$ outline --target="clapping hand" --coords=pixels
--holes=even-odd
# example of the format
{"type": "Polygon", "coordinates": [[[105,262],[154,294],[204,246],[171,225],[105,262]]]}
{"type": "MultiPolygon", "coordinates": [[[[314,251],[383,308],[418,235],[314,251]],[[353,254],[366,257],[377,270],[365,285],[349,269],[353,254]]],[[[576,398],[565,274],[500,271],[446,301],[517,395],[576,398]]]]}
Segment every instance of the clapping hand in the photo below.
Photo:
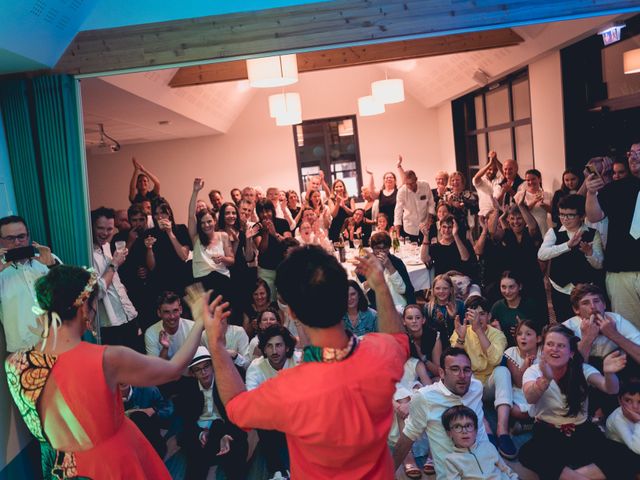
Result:
{"type": "Polygon", "coordinates": [[[606,314],[602,315],[598,313],[594,317],[594,322],[597,326],[599,330],[599,333],[605,336],[610,339],[617,333],[618,333],[615,320],[609,315],[606,314]]]}
{"type": "Polygon", "coordinates": [[[454,329],[457,334],[460,341],[464,341],[466,336],[468,321],[467,315],[465,314],[465,319],[461,322],[459,314],[454,317],[454,329]]]}
{"type": "Polygon", "coordinates": [[[578,249],[579,247],[579,249],[584,255],[589,257],[593,255],[593,246],[592,242],[580,242],[578,249]]]}
{"type": "Polygon", "coordinates": [[[603,373],[616,373],[622,370],[626,365],[626,354],[623,352],[618,350],[611,353],[604,358],[603,365],[603,373]]]}
{"type": "Polygon", "coordinates": [[[573,248],[579,245],[580,245],[581,239],[583,232],[582,230],[578,230],[567,243],[568,248],[573,248]]]}
{"type": "Polygon", "coordinates": [[[164,348],[168,349],[170,345],[170,342],[169,335],[166,331],[162,330],[159,333],[159,344],[164,348]]]}
{"type": "Polygon", "coordinates": [[[365,252],[365,256],[359,256],[354,258],[356,267],[355,270],[357,274],[365,276],[370,287],[376,292],[379,288],[386,288],[386,282],[384,278],[384,267],[378,257],[369,252],[365,252]]]}

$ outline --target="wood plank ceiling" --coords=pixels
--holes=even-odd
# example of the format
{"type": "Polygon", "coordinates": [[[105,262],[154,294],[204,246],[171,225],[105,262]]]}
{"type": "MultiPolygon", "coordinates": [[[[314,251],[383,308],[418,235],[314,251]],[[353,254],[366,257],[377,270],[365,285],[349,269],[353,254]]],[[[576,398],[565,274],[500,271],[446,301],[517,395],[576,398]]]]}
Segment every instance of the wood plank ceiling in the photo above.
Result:
{"type": "MultiPolygon", "coordinates": [[[[402,41],[299,53],[297,57],[298,69],[299,73],[342,67],[416,58],[517,45],[524,40],[511,29],[491,30],[402,41]]],[[[247,75],[246,63],[243,59],[238,61],[221,62],[180,68],[169,83],[170,87],[179,87],[246,79],[247,75]]]]}
{"type": "Polygon", "coordinates": [[[143,67],[183,64],[191,62],[218,62],[282,52],[299,52],[395,41],[505,27],[516,25],[616,13],[623,13],[640,10],[637,0],[412,0],[337,0],[325,2],[258,11],[80,32],[69,46],[56,66],[55,71],[73,74],[103,73],[143,67]]]}

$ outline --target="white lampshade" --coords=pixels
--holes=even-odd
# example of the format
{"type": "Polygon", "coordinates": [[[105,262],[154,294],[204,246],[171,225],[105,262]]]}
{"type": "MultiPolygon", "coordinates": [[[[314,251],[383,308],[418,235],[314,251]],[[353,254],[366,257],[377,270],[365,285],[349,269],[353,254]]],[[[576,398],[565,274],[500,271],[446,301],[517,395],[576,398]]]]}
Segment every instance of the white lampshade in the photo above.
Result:
{"type": "Polygon", "coordinates": [[[402,79],[388,79],[377,81],[372,83],[371,88],[373,97],[380,102],[386,104],[398,103],[405,100],[404,88],[402,79]]]}
{"type": "Polygon", "coordinates": [[[640,48],[631,50],[624,52],[623,57],[624,73],[627,74],[637,73],[640,72],[640,48]]]}
{"type": "Polygon", "coordinates": [[[276,117],[276,126],[284,126],[300,124],[302,123],[302,116],[301,111],[289,111],[281,114],[276,117]]]}
{"type": "Polygon", "coordinates": [[[269,57],[247,60],[246,63],[249,82],[252,87],[261,88],[280,87],[290,85],[298,81],[297,59],[295,54],[281,56],[269,57]]]}
{"type": "Polygon", "coordinates": [[[358,98],[358,107],[360,116],[370,116],[380,114],[385,112],[385,105],[377,100],[372,96],[366,96],[358,98]]]}
{"type": "Polygon", "coordinates": [[[269,110],[271,118],[276,118],[279,116],[288,112],[301,112],[301,101],[299,93],[283,93],[269,96],[268,103],[269,101],[269,110]]]}

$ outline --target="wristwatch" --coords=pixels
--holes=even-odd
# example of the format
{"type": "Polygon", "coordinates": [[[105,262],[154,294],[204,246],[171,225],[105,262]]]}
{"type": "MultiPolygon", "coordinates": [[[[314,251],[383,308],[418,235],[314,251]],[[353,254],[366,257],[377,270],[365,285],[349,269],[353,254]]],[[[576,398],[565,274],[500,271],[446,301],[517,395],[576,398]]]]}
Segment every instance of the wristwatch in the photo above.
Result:
{"type": "Polygon", "coordinates": [[[114,272],[117,272],[118,267],[116,267],[118,266],[112,263],[109,263],[107,268],[112,268],[114,272]]]}

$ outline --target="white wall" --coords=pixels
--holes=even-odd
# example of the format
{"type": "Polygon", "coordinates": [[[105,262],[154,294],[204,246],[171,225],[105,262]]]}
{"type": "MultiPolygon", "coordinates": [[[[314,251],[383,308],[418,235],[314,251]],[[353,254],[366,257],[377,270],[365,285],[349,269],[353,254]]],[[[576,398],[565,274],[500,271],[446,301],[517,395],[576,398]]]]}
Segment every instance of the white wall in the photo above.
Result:
{"type": "MultiPolygon", "coordinates": [[[[88,162],[91,208],[104,205],[120,208],[128,206],[128,186],[132,169],[130,157],[134,156],[146,167],[159,176],[162,184],[161,193],[172,203],[178,222],[186,221],[186,210],[194,176],[201,176],[206,180],[205,189],[218,188],[226,198],[231,188],[255,185],[299,189],[292,127],[277,127],[268,114],[268,95],[276,92],[270,89],[256,94],[227,133],[223,135],[124,146],[117,154],[88,154],[88,162]]],[[[435,172],[442,169],[452,170],[455,164],[453,150],[443,155],[440,145],[440,134],[446,114],[440,115],[436,109],[426,109],[408,94],[405,102],[387,106],[387,112],[379,116],[357,118],[360,150],[363,170],[368,167],[374,172],[376,183],[380,185],[383,171],[394,170],[398,154],[403,154],[405,168],[413,168],[419,177],[432,182],[435,172]]],[[[301,94],[304,119],[315,119],[357,113],[357,97],[370,94],[370,83],[384,76],[376,66],[355,71],[351,69],[338,69],[300,75],[300,82],[290,89],[301,94]]]]}
{"type": "Polygon", "coordinates": [[[536,168],[541,171],[543,178],[543,188],[548,191],[554,191],[560,187],[562,174],[566,165],[565,152],[561,60],[559,52],[554,52],[529,65],[529,76],[531,100],[532,129],[535,164],[536,168]]]}

